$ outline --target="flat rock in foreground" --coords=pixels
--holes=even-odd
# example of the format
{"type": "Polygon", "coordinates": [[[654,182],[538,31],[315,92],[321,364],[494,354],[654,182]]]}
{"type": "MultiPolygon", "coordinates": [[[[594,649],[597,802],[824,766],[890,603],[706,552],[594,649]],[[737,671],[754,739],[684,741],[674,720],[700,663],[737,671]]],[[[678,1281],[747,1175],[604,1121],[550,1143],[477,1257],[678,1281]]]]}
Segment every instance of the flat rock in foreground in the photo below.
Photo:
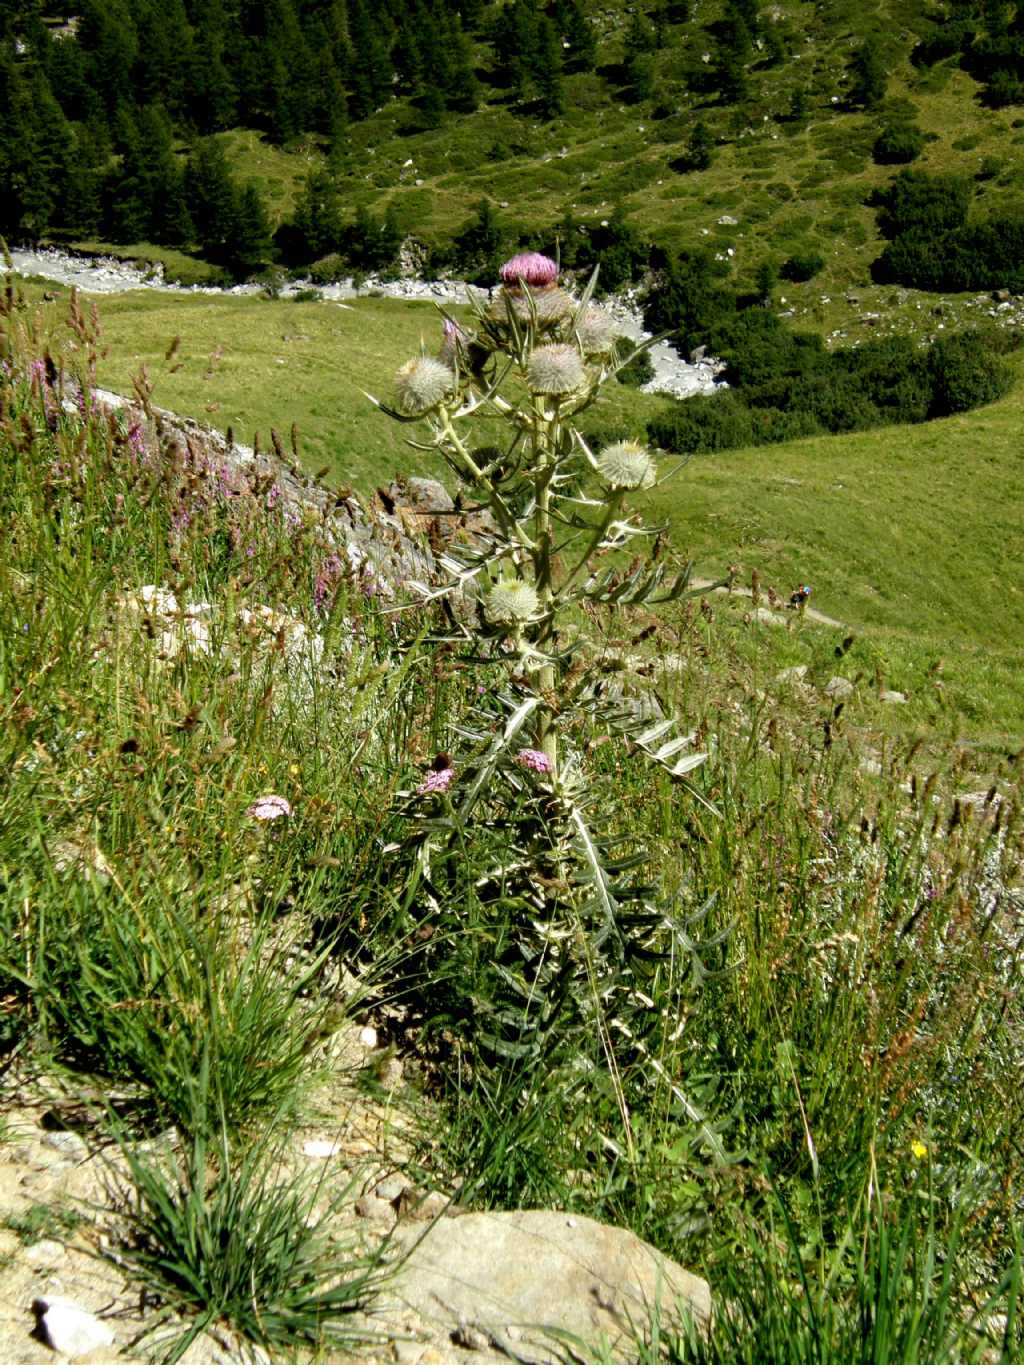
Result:
{"type": "Polygon", "coordinates": [[[617,1357],[635,1359],[635,1331],[644,1331],[657,1307],[663,1327],[689,1312],[702,1328],[708,1324],[712,1310],[708,1283],[688,1272],[626,1230],[604,1225],[585,1217],[550,1210],[471,1214],[437,1219],[425,1236],[414,1226],[399,1230],[397,1241],[411,1252],[384,1297],[399,1300],[432,1335],[435,1348],[443,1343],[533,1361],[565,1360],[565,1351],[556,1334],[571,1334],[581,1343],[596,1344],[603,1338],[617,1357]]]}

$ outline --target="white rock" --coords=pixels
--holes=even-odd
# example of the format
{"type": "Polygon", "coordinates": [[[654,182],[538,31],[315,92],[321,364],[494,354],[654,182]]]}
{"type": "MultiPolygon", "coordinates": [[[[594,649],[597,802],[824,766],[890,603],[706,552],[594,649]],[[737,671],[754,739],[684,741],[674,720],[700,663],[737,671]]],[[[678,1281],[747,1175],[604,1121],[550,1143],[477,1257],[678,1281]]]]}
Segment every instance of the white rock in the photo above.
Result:
{"type": "Polygon", "coordinates": [[[103,1347],[113,1346],[116,1337],[111,1328],[74,1302],[63,1298],[49,1296],[38,1298],[32,1303],[46,1341],[56,1351],[72,1357],[78,1357],[103,1347]]]}
{"type": "Polygon", "coordinates": [[[378,1044],[378,1037],[376,1029],[371,1026],[366,1026],[360,1030],[359,1037],[359,1042],[361,1046],[369,1050],[375,1049],[378,1044]]]}
{"type": "Polygon", "coordinates": [[[302,1150],[305,1156],[320,1159],[328,1159],[341,1153],[342,1148],[340,1143],[323,1140],[311,1140],[304,1143],[302,1150]]]}
{"type": "Polygon", "coordinates": [[[84,1160],[88,1155],[88,1147],[85,1141],[78,1133],[66,1130],[45,1133],[41,1139],[42,1145],[52,1149],[73,1160],[84,1160]]]}
{"type": "Polygon", "coordinates": [[[776,676],[776,681],[786,683],[798,682],[803,680],[808,671],[808,666],[803,664],[782,669],[776,676]]]}
{"type": "Polygon", "coordinates": [[[879,693],[879,700],[884,703],[893,704],[905,704],[908,699],[905,693],[899,691],[885,690],[879,693]]]}
{"type": "Polygon", "coordinates": [[[854,685],[849,679],[839,676],[834,676],[823,688],[825,695],[834,698],[846,698],[854,692],[854,685]]]}
{"type": "Polygon", "coordinates": [[[25,1260],[34,1266],[51,1267],[66,1256],[66,1249],[62,1243],[54,1240],[47,1239],[35,1243],[25,1250],[25,1260]]]}

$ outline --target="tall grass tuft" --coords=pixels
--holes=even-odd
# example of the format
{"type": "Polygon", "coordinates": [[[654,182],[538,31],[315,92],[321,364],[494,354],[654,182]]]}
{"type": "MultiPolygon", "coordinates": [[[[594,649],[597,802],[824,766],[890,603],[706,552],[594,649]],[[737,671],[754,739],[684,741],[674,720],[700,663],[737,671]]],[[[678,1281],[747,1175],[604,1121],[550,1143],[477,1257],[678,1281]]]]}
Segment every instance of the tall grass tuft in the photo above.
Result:
{"type": "Polygon", "coordinates": [[[169,1364],[181,1358],[193,1341],[213,1326],[222,1324],[267,1349],[324,1348],[353,1349],[374,1337],[361,1317],[385,1278],[383,1250],[368,1253],[352,1244],[340,1244],[331,1231],[333,1217],[350,1190],[326,1192],[322,1180],[305,1180],[282,1172],[282,1149],[272,1127],[238,1159],[233,1158],[229,1132],[224,1127],[211,1140],[197,1131],[181,1155],[148,1151],[123,1141],[120,1153],[131,1181],[113,1196],[123,1218],[124,1238],[113,1254],[163,1307],[160,1318],[145,1334],[169,1364]]]}

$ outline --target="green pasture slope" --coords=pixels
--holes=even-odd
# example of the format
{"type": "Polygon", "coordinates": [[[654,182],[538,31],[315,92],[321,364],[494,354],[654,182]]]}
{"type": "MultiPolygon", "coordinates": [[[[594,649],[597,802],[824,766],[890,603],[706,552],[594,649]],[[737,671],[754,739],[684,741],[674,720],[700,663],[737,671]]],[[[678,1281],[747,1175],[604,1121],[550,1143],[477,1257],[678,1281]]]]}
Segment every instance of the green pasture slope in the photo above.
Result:
{"type": "Polygon", "coordinates": [[[707,570],[725,557],[784,589],[804,581],[814,586],[813,604],[871,640],[864,665],[879,672],[887,688],[906,689],[919,705],[928,700],[932,723],[961,721],[998,742],[1020,747],[1024,714],[1019,675],[1024,658],[1024,458],[1024,363],[1016,356],[1017,384],[1008,396],[987,408],[921,425],[894,427],[695,458],[674,482],[657,491],[653,501],[671,523],[675,542],[707,570]]]}
{"type": "MultiPolygon", "coordinates": [[[[738,565],[742,582],[756,569],[763,582],[787,594],[799,581],[813,584],[813,604],[856,635],[854,647],[834,669],[864,680],[866,693],[883,688],[907,691],[909,705],[878,710],[879,726],[961,736],[995,754],[1024,744],[1024,697],[1019,682],[1024,656],[1024,516],[1024,456],[1020,442],[1024,411],[1024,374],[1009,396],[985,409],[915,427],[895,427],[695,458],[651,498],[670,526],[676,552],[694,559],[699,573],[717,577],[726,565],[738,565]]],[[[132,376],[145,364],[159,405],[195,417],[250,443],[256,431],[267,446],[272,426],[285,438],[296,423],[303,460],[311,468],[330,467],[332,481],[367,492],[396,473],[438,473],[431,456],[405,444],[404,431],[373,410],[364,393],[388,396],[393,371],[423,343],[435,347],[439,316],[430,304],[368,298],[345,305],[138,292],[100,300],[104,355],[100,383],[129,394],[132,376]],[[182,339],[172,363],[164,355],[176,335],[182,339]]],[[[764,629],[746,653],[761,674],[802,661],[825,671],[843,633],[794,621],[790,630],[764,629]]],[[[613,385],[592,418],[601,428],[639,431],[664,400],[613,385]]],[[[65,346],[64,302],[40,305],[45,327],[65,346]]],[[[721,619],[736,623],[745,604],[738,601],[721,619]]],[[[42,287],[30,284],[27,295],[38,300],[42,287]]]]}

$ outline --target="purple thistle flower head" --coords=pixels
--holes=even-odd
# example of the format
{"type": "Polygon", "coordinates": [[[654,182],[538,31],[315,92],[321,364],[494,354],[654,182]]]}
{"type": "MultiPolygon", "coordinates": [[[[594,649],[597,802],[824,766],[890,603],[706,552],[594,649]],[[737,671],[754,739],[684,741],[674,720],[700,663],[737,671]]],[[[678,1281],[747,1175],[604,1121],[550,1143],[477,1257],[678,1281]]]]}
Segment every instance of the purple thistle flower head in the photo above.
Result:
{"type": "Polygon", "coordinates": [[[499,270],[504,285],[514,287],[524,284],[533,289],[546,288],[554,283],[559,273],[558,265],[553,259],[536,252],[518,254],[505,263],[499,270]]]}
{"type": "Polygon", "coordinates": [[[455,776],[454,768],[449,767],[439,769],[432,769],[417,789],[417,795],[425,795],[447,791],[455,776]]]}
{"type": "Polygon", "coordinates": [[[259,798],[248,807],[245,813],[249,817],[263,822],[272,821],[282,817],[290,816],[292,812],[290,804],[285,797],[275,794],[267,794],[259,798]]]}
{"type": "Polygon", "coordinates": [[[523,767],[538,773],[551,773],[553,765],[550,758],[542,751],[523,747],[516,755],[516,761],[523,767]]]}
{"type": "Polygon", "coordinates": [[[454,321],[446,318],[443,322],[443,334],[439,354],[439,359],[450,368],[454,369],[458,355],[460,344],[464,344],[467,340],[466,335],[462,328],[454,321]]]}

